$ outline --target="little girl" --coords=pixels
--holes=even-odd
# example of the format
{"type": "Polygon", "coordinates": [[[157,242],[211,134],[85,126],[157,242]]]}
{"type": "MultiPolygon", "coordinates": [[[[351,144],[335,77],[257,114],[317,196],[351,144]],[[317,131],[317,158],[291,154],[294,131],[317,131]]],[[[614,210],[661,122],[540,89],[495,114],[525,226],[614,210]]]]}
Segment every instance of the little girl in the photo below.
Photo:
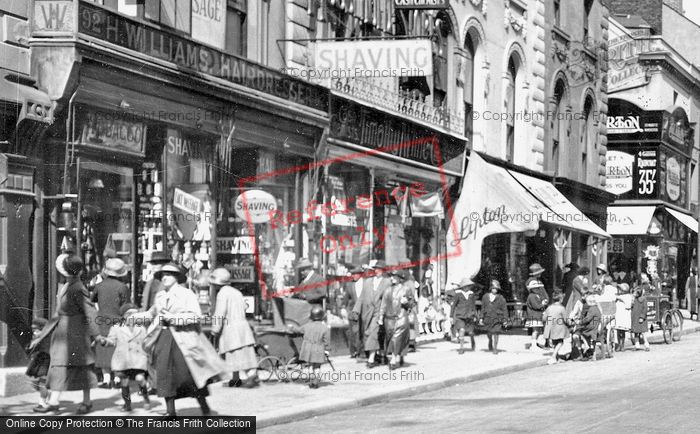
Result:
{"type": "Polygon", "coordinates": [[[33,340],[30,346],[29,362],[25,374],[32,379],[32,387],[39,392],[40,396],[39,403],[36,408],[40,410],[48,406],[47,398],[49,393],[46,385],[46,377],[50,363],[50,356],[49,352],[50,340],[50,334],[46,334],[42,335],[42,329],[47,325],[47,320],[40,318],[34,318],[32,322],[33,340]]]}
{"type": "Polygon", "coordinates": [[[315,389],[319,387],[320,379],[320,368],[321,364],[325,363],[328,357],[330,348],[330,332],[324,321],[324,312],[321,306],[316,305],[311,308],[310,317],[311,321],[303,325],[301,328],[303,332],[303,341],[299,355],[299,359],[310,364],[313,370],[313,374],[308,387],[315,389]]]}
{"type": "Polygon", "coordinates": [[[145,325],[130,317],[138,312],[138,308],[132,304],[128,303],[121,307],[120,313],[123,319],[122,323],[113,325],[110,329],[107,338],[101,336],[97,339],[103,346],[108,345],[116,347],[111,360],[111,368],[120,379],[121,390],[124,403],[121,410],[127,412],[132,411],[129,384],[130,380],[136,381],[140,387],[140,392],[144,401],[144,406],[146,410],[150,409],[150,403],[146,381],[148,365],[147,355],[143,348],[143,344],[146,333],[145,325]]]}

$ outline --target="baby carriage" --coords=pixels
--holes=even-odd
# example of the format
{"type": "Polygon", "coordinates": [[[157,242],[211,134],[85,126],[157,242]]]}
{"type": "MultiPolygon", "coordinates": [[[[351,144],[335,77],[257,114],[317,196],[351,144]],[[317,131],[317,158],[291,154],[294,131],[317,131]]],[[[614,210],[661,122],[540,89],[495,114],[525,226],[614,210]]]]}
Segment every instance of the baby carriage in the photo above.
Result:
{"type": "Polygon", "coordinates": [[[615,319],[616,305],[616,300],[597,300],[597,304],[601,314],[601,323],[598,330],[598,342],[601,346],[603,355],[609,357],[613,357],[613,351],[616,341],[615,319]]]}

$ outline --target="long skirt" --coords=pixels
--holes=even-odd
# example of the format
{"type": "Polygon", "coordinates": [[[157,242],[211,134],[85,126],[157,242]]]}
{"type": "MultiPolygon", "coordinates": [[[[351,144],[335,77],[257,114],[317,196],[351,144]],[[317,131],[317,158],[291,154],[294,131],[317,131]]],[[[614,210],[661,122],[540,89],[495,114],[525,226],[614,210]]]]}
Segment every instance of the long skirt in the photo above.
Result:
{"type": "Polygon", "coordinates": [[[257,360],[254,345],[250,345],[225,353],[225,358],[227,369],[232,372],[254,369],[257,367],[257,360]]]}
{"type": "Polygon", "coordinates": [[[94,370],[94,364],[89,365],[75,366],[50,366],[47,375],[47,389],[54,391],[68,391],[90,389],[97,387],[97,379],[94,370]]]}
{"type": "MultiPolygon", "coordinates": [[[[111,361],[115,350],[115,346],[109,346],[95,345],[95,367],[102,369],[104,371],[111,371],[111,361]]],[[[99,325],[100,333],[101,335],[106,337],[109,333],[112,324],[118,324],[120,320],[119,316],[118,318],[102,316],[103,323],[99,325]]]]}
{"type": "Polygon", "coordinates": [[[387,355],[390,354],[405,355],[409,344],[410,336],[409,328],[410,326],[407,318],[401,319],[400,320],[385,318],[384,324],[386,333],[385,338],[385,350],[387,355]]]}
{"type": "Polygon", "coordinates": [[[155,345],[153,361],[156,373],[156,388],[158,396],[166,398],[201,397],[208,396],[209,394],[207,386],[198,389],[181,351],[174,339],[170,330],[165,327],[161,332],[155,345]]]}

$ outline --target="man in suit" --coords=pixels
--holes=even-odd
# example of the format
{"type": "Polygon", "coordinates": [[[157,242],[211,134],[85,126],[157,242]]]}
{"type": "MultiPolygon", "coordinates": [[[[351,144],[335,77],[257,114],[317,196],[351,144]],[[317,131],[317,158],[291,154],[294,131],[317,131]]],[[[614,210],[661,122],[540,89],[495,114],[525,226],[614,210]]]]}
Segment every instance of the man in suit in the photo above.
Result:
{"type": "MultiPolygon", "coordinates": [[[[154,278],[152,274],[150,279],[146,283],[143,290],[141,300],[141,311],[147,311],[153,304],[157,293],[164,289],[161,281],[154,278]]],[[[171,260],[169,256],[163,252],[154,252],[151,257],[150,261],[147,261],[151,264],[153,273],[157,273],[162,265],[169,263],[171,260]]]]}
{"type": "Polygon", "coordinates": [[[355,316],[360,322],[363,332],[362,337],[364,350],[370,353],[366,367],[371,368],[377,366],[376,359],[376,354],[381,348],[379,338],[379,325],[378,321],[383,293],[391,284],[390,280],[385,276],[383,271],[385,267],[384,261],[376,261],[371,267],[374,275],[366,277],[363,281],[363,287],[361,295],[353,310],[355,316]]]}
{"type": "MultiPolygon", "coordinates": [[[[355,268],[348,270],[348,275],[353,279],[342,283],[344,295],[346,302],[345,310],[349,313],[351,313],[358,301],[358,296],[356,288],[357,282],[361,281],[360,274],[363,271],[359,268],[355,268]]],[[[360,334],[360,328],[359,323],[353,315],[349,315],[349,326],[346,333],[351,358],[357,358],[362,348],[360,334]]]]}
{"type": "Polygon", "coordinates": [[[313,265],[310,260],[303,257],[295,267],[300,273],[301,281],[297,288],[301,289],[293,295],[294,297],[305,300],[310,303],[315,304],[322,304],[324,299],[327,297],[327,283],[325,279],[313,269],[313,265]]]}

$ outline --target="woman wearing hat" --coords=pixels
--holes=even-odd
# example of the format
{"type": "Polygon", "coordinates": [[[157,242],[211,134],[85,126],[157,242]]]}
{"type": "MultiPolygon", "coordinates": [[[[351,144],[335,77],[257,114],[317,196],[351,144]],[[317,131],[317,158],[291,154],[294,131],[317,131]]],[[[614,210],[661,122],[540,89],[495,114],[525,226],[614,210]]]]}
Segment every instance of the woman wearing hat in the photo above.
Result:
{"type": "Polygon", "coordinates": [[[246,318],[246,304],[240,291],[230,285],[232,275],[226,268],[216,268],[209,277],[209,281],[214,293],[217,293],[215,311],[213,317],[212,333],[218,337],[218,348],[219,354],[225,355],[226,364],[229,371],[233,373],[233,378],[228,384],[233,387],[243,386],[249,389],[258,385],[256,374],[257,361],[254,347],[255,339],[246,318]]]}
{"type": "Polygon", "coordinates": [[[34,411],[42,413],[59,411],[59,401],[62,391],[83,390],[83,400],[77,410],[77,414],[85,414],[91,411],[90,389],[96,387],[97,382],[94,370],[95,357],[91,340],[100,334],[96,324],[96,314],[94,306],[90,301],[88,292],[80,279],[84,267],[81,259],[76,255],[59,255],[56,264],[57,270],[66,278],[66,282],[59,290],[56,297],[56,312],[57,320],[51,336],[50,353],[50,362],[47,378],[47,387],[50,391],[47,407],[36,407],[34,411]]]}
{"type": "Polygon", "coordinates": [[[487,333],[488,341],[488,348],[494,355],[498,353],[498,346],[499,336],[502,330],[502,326],[507,319],[507,305],[503,296],[499,294],[501,288],[500,283],[496,280],[492,280],[489,293],[484,295],[482,299],[482,315],[483,323],[487,333]]]}
{"type": "Polygon", "coordinates": [[[226,369],[213,346],[200,331],[201,310],[197,295],[181,285],[186,281],[185,273],[179,265],[170,263],[163,266],[154,276],[163,283],[164,289],[156,295],[154,304],[148,311],[137,314],[133,318],[147,317],[154,320],[149,328],[148,336],[156,336],[152,357],[157,379],[156,386],[158,396],[165,397],[168,416],[175,416],[175,400],[184,397],[193,397],[197,399],[203,414],[210,414],[210,409],[206,400],[208,393],[207,385],[219,376],[225,373],[226,369]]]}
{"type": "MultiPolygon", "coordinates": [[[[123,260],[116,258],[111,258],[106,261],[103,271],[104,279],[96,285],[92,300],[97,305],[98,311],[97,322],[101,336],[107,336],[112,325],[120,323],[121,317],[120,310],[122,306],[130,301],[130,292],[123,280],[128,273],[127,267],[123,260]]],[[[109,388],[115,387],[115,377],[111,367],[111,362],[115,347],[109,346],[96,346],[96,367],[98,371],[98,381],[102,381],[104,371],[108,371],[110,376],[109,385],[100,385],[109,388]]]]}
{"type": "Polygon", "coordinates": [[[391,354],[391,360],[389,364],[389,369],[394,369],[400,365],[403,365],[403,359],[409,344],[410,334],[409,311],[413,305],[413,290],[408,284],[409,279],[408,270],[398,270],[392,271],[390,275],[391,285],[385,289],[380,306],[380,311],[378,319],[379,325],[384,325],[385,331],[385,335],[384,346],[386,355],[391,354]]]}
{"type": "Polygon", "coordinates": [[[458,334],[459,344],[459,354],[464,354],[464,336],[467,335],[470,337],[471,345],[471,351],[475,351],[475,330],[477,314],[475,298],[477,298],[473,291],[474,283],[468,278],[463,278],[460,282],[455,290],[452,313],[454,320],[454,327],[458,334]]]}

